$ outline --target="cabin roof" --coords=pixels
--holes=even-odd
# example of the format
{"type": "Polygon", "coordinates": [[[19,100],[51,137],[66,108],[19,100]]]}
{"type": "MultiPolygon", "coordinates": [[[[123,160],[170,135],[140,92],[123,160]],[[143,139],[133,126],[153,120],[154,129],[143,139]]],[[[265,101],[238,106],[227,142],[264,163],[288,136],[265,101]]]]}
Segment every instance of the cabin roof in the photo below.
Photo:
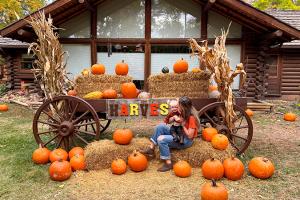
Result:
{"type": "Polygon", "coordinates": [[[10,38],[0,36],[0,48],[28,48],[29,44],[28,43],[17,40],[10,38]]]}

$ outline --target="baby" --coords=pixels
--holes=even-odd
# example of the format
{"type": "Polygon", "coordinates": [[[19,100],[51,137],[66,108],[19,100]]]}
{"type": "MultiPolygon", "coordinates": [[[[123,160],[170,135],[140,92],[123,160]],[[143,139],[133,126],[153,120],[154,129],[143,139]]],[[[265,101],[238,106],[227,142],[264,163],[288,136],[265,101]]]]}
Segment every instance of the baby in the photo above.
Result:
{"type": "Polygon", "coordinates": [[[169,102],[170,106],[170,112],[163,121],[167,124],[172,124],[172,126],[170,128],[170,132],[172,135],[174,139],[172,139],[176,142],[180,142],[178,143],[182,144],[184,143],[184,139],[183,128],[181,125],[183,119],[181,116],[181,114],[178,108],[178,102],[177,100],[173,100],[169,102]]]}

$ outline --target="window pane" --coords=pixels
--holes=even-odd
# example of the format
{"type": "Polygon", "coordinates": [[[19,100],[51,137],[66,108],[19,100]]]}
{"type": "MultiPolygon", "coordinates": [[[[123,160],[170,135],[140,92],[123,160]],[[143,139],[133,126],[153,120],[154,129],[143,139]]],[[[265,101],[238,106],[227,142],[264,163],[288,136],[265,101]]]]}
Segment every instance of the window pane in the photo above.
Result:
{"type": "Polygon", "coordinates": [[[83,13],[60,25],[59,27],[65,29],[63,30],[59,30],[59,34],[61,38],[89,38],[90,36],[90,12],[85,12],[83,13]]]}
{"type": "Polygon", "coordinates": [[[91,65],[91,54],[90,45],[74,44],[63,44],[63,48],[65,52],[66,50],[68,54],[67,62],[66,71],[70,73],[69,77],[72,78],[75,76],[79,75],[81,71],[85,68],[87,68],[89,69],[91,65]]]}
{"type": "Polygon", "coordinates": [[[22,54],[21,67],[21,69],[26,69],[30,70],[33,69],[33,65],[34,59],[35,61],[34,55],[30,54],[31,55],[26,54],[22,54]]]}
{"type": "Polygon", "coordinates": [[[128,46],[122,45],[116,44],[118,45],[106,46],[98,46],[97,49],[97,59],[98,63],[101,63],[105,65],[107,74],[115,74],[115,65],[123,60],[128,64],[129,68],[129,70],[128,75],[132,77],[136,80],[144,80],[144,57],[143,46],[139,45],[135,46],[128,46]]]}
{"type": "MultiPolygon", "coordinates": [[[[208,15],[208,25],[207,23],[208,38],[214,38],[217,36],[221,35],[221,29],[227,30],[229,24],[231,20],[225,17],[214,12],[212,12],[210,11],[208,15]]],[[[228,35],[228,38],[241,38],[241,25],[235,22],[232,22],[230,27],[230,31],[228,35]]]]}
{"type": "Polygon", "coordinates": [[[144,38],[145,26],[145,4],[144,0],[109,0],[111,1],[106,1],[98,7],[97,26],[97,37],[100,38],[144,38]]]}
{"type": "Polygon", "coordinates": [[[152,38],[190,38],[188,37],[200,38],[201,16],[201,6],[197,3],[193,1],[189,0],[176,0],[178,1],[170,0],[152,0],[152,13],[151,26],[152,30],[151,35],[152,38]]]}

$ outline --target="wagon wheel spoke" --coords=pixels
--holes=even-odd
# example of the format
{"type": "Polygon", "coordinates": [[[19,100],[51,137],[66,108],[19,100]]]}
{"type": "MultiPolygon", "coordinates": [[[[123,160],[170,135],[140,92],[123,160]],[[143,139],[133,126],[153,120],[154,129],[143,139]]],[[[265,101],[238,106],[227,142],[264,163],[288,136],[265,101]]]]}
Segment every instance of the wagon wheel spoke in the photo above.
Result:
{"type": "Polygon", "coordinates": [[[75,127],[79,127],[83,126],[92,125],[96,123],[93,121],[90,122],[82,123],[74,125],[75,127]]]}
{"type": "Polygon", "coordinates": [[[50,111],[51,109],[51,105],[52,107],[55,112],[54,114],[56,114],[62,122],[63,118],[64,120],[63,116],[61,116],[60,110],[58,108],[56,102],[52,102],[54,103],[50,103],[49,107],[50,105],[50,111]]]}
{"type": "Polygon", "coordinates": [[[228,138],[232,146],[236,149],[237,149],[238,153],[240,150],[236,145],[232,139],[228,138]]]}
{"type": "MultiPolygon", "coordinates": [[[[94,128],[94,124],[95,123],[91,124],[92,130],[93,128],[94,133],[96,133],[95,126],[94,128]]],[[[102,128],[101,122],[100,125],[102,128]]]]}
{"type": "Polygon", "coordinates": [[[62,138],[65,138],[63,139],[64,143],[64,148],[65,150],[69,150],[69,137],[67,136],[62,138]]]}
{"type": "Polygon", "coordinates": [[[59,148],[63,139],[63,137],[60,137],[59,141],[56,146],[56,148],[59,148]]]}
{"type": "Polygon", "coordinates": [[[58,129],[53,129],[51,130],[46,131],[42,132],[39,132],[38,135],[41,135],[53,132],[54,133],[55,131],[56,133],[58,129]]]}
{"type": "Polygon", "coordinates": [[[78,101],[70,116],[69,121],[73,121],[72,120],[78,108],[80,103],[78,101]]]}
{"type": "Polygon", "coordinates": [[[38,120],[37,122],[39,123],[46,124],[50,126],[56,127],[56,128],[60,125],[52,123],[38,120]]]}
{"type": "Polygon", "coordinates": [[[66,119],[68,119],[70,115],[70,111],[69,107],[70,103],[68,99],[65,99],[64,102],[65,105],[63,107],[65,118],[66,119]]]}
{"type": "Polygon", "coordinates": [[[76,133],[74,133],[75,136],[86,144],[88,144],[88,142],[79,135],[76,133]]]}
{"type": "Polygon", "coordinates": [[[234,123],[240,119],[242,116],[243,118],[243,114],[241,112],[237,115],[236,116],[234,120],[233,118],[233,123],[234,123]]]}
{"type": "Polygon", "coordinates": [[[96,136],[96,133],[87,131],[79,130],[78,129],[76,130],[79,134],[80,131],[80,133],[84,133],[89,135],[96,136]]]}
{"type": "Polygon", "coordinates": [[[239,138],[245,141],[247,141],[247,138],[242,137],[238,135],[234,134],[231,133],[230,135],[234,137],[239,138]]]}
{"type": "MultiPolygon", "coordinates": [[[[60,122],[53,118],[49,113],[44,110],[42,112],[48,116],[49,118],[57,123],[61,123],[60,122]]],[[[49,109],[49,111],[50,111],[50,110],[49,109]]]]}
{"type": "Polygon", "coordinates": [[[204,114],[216,127],[217,125],[217,124],[205,111],[204,114]]]}
{"type": "Polygon", "coordinates": [[[89,113],[91,112],[89,110],[85,112],[81,115],[74,121],[73,120],[73,124],[76,124],[78,122],[85,116],[89,113]]]}
{"type": "MultiPolygon", "coordinates": [[[[247,125],[243,125],[245,126],[241,126],[234,128],[233,129],[233,130],[237,130],[242,129],[249,128],[249,126],[247,125]]],[[[236,132],[237,132],[238,131],[236,131],[236,132]]]]}
{"type": "Polygon", "coordinates": [[[59,135],[58,133],[57,135],[56,135],[51,139],[42,146],[45,146],[49,144],[49,143],[56,139],[59,135]]]}

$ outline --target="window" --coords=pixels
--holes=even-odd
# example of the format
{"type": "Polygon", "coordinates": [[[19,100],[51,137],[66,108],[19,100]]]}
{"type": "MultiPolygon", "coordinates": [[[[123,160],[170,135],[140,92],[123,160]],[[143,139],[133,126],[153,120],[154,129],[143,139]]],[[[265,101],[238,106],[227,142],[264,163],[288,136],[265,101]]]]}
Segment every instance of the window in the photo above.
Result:
{"type": "Polygon", "coordinates": [[[35,59],[33,55],[31,54],[27,55],[29,54],[22,54],[21,63],[21,69],[28,70],[34,69],[33,68],[33,64],[35,59]]]}
{"type": "Polygon", "coordinates": [[[145,0],[110,0],[105,2],[98,6],[97,25],[97,37],[100,38],[144,38],[145,32],[145,0]]]}
{"type": "Polygon", "coordinates": [[[151,38],[187,38],[191,37],[196,38],[200,38],[201,16],[201,6],[197,3],[193,1],[188,1],[158,0],[152,0],[152,8],[151,31],[151,38]]]}
{"type": "Polygon", "coordinates": [[[271,55],[265,58],[265,64],[268,65],[268,70],[269,78],[277,78],[278,76],[278,65],[279,61],[278,63],[279,56],[277,55],[271,55]]]}

